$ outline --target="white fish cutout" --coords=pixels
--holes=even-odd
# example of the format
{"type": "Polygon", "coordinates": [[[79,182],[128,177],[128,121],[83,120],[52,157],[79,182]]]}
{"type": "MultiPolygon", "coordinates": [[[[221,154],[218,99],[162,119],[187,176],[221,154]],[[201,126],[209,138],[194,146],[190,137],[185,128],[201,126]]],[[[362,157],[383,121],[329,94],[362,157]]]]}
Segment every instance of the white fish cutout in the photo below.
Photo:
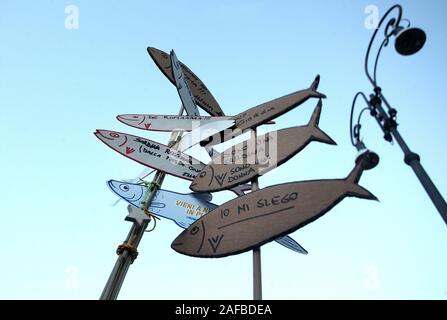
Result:
{"type": "Polygon", "coordinates": [[[208,140],[204,140],[202,144],[205,144],[209,146],[219,144],[235,137],[250,129],[266,123],[297,107],[306,101],[311,98],[325,98],[325,95],[318,92],[317,90],[321,76],[317,75],[310,87],[306,89],[298,91],[292,93],[264,103],[246,110],[233,117],[235,124],[232,128],[234,130],[226,130],[215,135],[208,140]]]}
{"type": "MultiPolygon", "coordinates": [[[[193,222],[217,206],[210,202],[212,199],[212,195],[208,193],[194,194],[196,193],[183,194],[161,189],[157,191],[149,208],[150,212],[158,216],[171,220],[181,227],[186,228],[193,222]]],[[[106,183],[113,192],[136,208],[142,208],[142,203],[148,187],[145,185],[127,183],[115,180],[110,180],[106,183]]]]}
{"type": "Polygon", "coordinates": [[[193,97],[181,67],[180,63],[177,58],[174,50],[171,50],[170,54],[172,70],[173,72],[175,84],[180,98],[185,109],[187,114],[191,116],[199,116],[200,114],[193,97]]]}
{"type": "MultiPolygon", "coordinates": [[[[157,191],[149,208],[150,212],[156,215],[170,220],[174,222],[183,229],[187,228],[199,218],[218,206],[211,203],[212,195],[208,193],[194,193],[184,194],[161,189],[157,191]]],[[[148,187],[144,185],[123,182],[115,180],[110,180],[106,183],[112,191],[121,198],[126,201],[134,207],[141,209],[141,203],[144,199],[148,187]]],[[[298,244],[295,240],[288,236],[276,239],[276,241],[287,248],[298,253],[307,254],[307,251],[298,244]]],[[[135,221],[141,221],[147,218],[141,210],[136,210],[129,213],[128,220],[135,221]]]]}
{"type": "MultiPolygon", "coordinates": [[[[212,123],[217,123],[221,121],[232,121],[232,125],[234,125],[235,121],[232,116],[200,116],[178,115],[169,115],[147,114],[121,114],[116,117],[118,121],[119,121],[129,126],[140,129],[150,131],[168,132],[183,131],[190,131],[196,128],[212,123]]],[[[264,124],[275,124],[275,121],[270,121],[264,124]]]]}
{"type": "Polygon", "coordinates": [[[157,142],[133,135],[107,130],[97,130],[94,134],[99,139],[111,148],[124,156],[137,162],[147,166],[187,180],[192,180],[203,168],[205,165],[198,160],[188,155],[157,142]]]}
{"type": "Polygon", "coordinates": [[[190,131],[198,127],[211,123],[231,120],[234,125],[234,121],[230,116],[220,116],[216,117],[208,116],[173,115],[142,114],[122,114],[117,116],[117,120],[132,127],[144,130],[165,132],[182,131],[190,131]]]}

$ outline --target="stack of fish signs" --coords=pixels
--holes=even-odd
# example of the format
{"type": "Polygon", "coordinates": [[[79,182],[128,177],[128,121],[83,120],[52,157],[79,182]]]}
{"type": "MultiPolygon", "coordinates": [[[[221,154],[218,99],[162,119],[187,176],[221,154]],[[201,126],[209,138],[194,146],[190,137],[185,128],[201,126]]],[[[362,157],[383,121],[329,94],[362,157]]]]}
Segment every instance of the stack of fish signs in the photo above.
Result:
{"type": "MultiPolygon", "coordinates": [[[[127,220],[140,225],[151,218],[142,210],[145,197],[148,193],[148,186],[140,183],[134,183],[156,170],[191,181],[207,166],[183,152],[210,136],[235,125],[238,116],[225,116],[221,108],[211,93],[201,80],[186,66],[178,60],[173,50],[170,54],[149,46],[148,53],[158,67],[171,83],[175,85],[185,111],[187,115],[131,114],[118,115],[117,119],[121,122],[132,127],[147,131],[156,131],[185,133],[177,143],[171,147],[149,139],[124,133],[107,130],[96,130],[95,134],[97,138],[114,150],[126,157],[155,170],[145,170],[135,179],[128,181],[109,180],[107,184],[112,191],[122,199],[129,203],[127,220]],[[198,106],[211,115],[212,116],[200,116],[198,106]]],[[[171,220],[181,228],[186,229],[199,218],[218,207],[212,200],[212,195],[208,192],[180,193],[168,190],[158,189],[148,209],[154,215],[171,220]]],[[[307,254],[306,250],[290,237],[286,235],[275,238],[276,242],[289,249],[299,253],[307,254]]],[[[242,183],[228,188],[238,196],[243,196],[245,191],[250,190],[250,185],[242,183]]],[[[217,158],[220,154],[209,146],[204,146],[211,158],[217,158]]],[[[274,123],[269,120],[266,124],[274,123]]]]}
{"type": "MultiPolygon", "coordinates": [[[[234,116],[225,116],[217,102],[202,81],[187,67],[178,61],[173,51],[169,54],[154,48],[148,48],[149,54],[166,77],[175,85],[187,115],[180,116],[128,114],[117,116],[118,120],[130,126],[149,131],[177,131],[186,132],[172,148],[145,138],[107,130],[97,130],[95,134],[102,142],[123,155],[146,166],[192,182],[189,188],[195,193],[183,194],[159,189],[149,207],[150,212],[158,216],[172,220],[179,226],[185,229],[173,242],[171,246],[176,252],[197,257],[223,257],[251,250],[273,240],[287,248],[300,253],[308,253],[289,234],[322,216],[347,196],[369,199],[376,199],[370,192],[357,184],[365,168],[363,159],[359,157],[351,173],[344,179],[293,182],[271,186],[245,194],[250,188],[249,182],[282,164],[305,148],[312,141],[335,144],[333,140],[318,127],[324,95],[318,92],[319,76],[317,76],[309,88],[289,94],[246,110],[234,116]],[[253,135],[251,139],[235,145],[221,153],[213,149],[215,145],[228,141],[238,135],[269,123],[274,119],[302,104],[310,98],[319,99],[310,120],[306,125],[283,129],[258,136],[253,135]],[[212,160],[206,165],[183,151],[199,143],[206,149],[212,160]],[[237,197],[219,206],[212,203],[211,192],[231,189],[237,197]],[[212,116],[200,116],[197,105],[207,112],[212,116]]],[[[148,217],[141,209],[148,186],[140,184],[111,180],[107,183],[112,191],[132,205],[126,220],[141,224],[148,217]]]]}

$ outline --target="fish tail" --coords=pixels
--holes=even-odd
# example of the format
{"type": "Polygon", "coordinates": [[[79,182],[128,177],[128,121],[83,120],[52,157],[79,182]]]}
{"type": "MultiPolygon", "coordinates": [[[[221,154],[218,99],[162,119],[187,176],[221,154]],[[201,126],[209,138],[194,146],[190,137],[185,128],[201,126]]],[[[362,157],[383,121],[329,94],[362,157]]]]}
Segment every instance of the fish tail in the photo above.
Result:
{"type": "Polygon", "coordinates": [[[313,112],[310,120],[308,125],[311,126],[318,126],[321,113],[322,105],[322,101],[320,98],[313,112]]]}
{"type": "Polygon", "coordinates": [[[351,184],[348,189],[348,194],[352,196],[364,199],[374,200],[378,201],[378,198],[373,194],[369,191],[361,186],[357,184],[351,184]]]}
{"type": "Polygon", "coordinates": [[[336,145],[336,142],[331,138],[322,130],[318,127],[321,112],[322,106],[322,101],[320,98],[314,110],[310,120],[308,124],[308,126],[312,128],[312,136],[315,141],[317,141],[333,145],[336,145]]]}
{"type": "Polygon", "coordinates": [[[378,198],[369,191],[358,184],[359,181],[362,174],[364,170],[362,163],[363,162],[358,162],[354,168],[345,180],[348,182],[348,188],[347,192],[352,196],[364,199],[377,200],[378,202],[378,198]]]}
{"type": "Polygon", "coordinates": [[[312,96],[318,98],[325,98],[327,97],[323,94],[318,92],[317,90],[319,85],[320,79],[320,75],[317,75],[314,80],[309,89],[311,93],[312,96]]]}

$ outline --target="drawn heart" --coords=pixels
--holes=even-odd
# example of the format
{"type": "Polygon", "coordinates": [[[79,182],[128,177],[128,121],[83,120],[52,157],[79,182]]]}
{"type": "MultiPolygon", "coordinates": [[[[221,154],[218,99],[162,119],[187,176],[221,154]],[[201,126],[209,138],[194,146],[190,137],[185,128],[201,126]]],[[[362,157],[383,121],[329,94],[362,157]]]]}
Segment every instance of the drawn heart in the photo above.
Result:
{"type": "Polygon", "coordinates": [[[135,149],[130,147],[126,147],[126,154],[129,154],[134,152],[135,150],[135,149]]]}
{"type": "Polygon", "coordinates": [[[148,129],[151,125],[151,123],[146,123],[144,124],[146,129],[148,129]]]}

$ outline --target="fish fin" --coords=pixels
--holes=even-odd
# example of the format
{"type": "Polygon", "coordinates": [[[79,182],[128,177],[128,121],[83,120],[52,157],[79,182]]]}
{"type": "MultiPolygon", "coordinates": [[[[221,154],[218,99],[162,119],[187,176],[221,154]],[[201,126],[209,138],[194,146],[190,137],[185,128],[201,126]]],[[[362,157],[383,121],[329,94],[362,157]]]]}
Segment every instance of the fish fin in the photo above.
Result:
{"type": "Polygon", "coordinates": [[[212,194],[210,193],[205,192],[203,193],[192,193],[190,194],[196,198],[203,200],[201,201],[211,202],[213,198],[212,194]]]}
{"type": "Polygon", "coordinates": [[[312,134],[313,140],[333,145],[336,145],[336,142],[331,138],[323,131],[318,127],[322,106],[322,101],[320,98],[314,110],[310,120],[308,124],[308,126],[312,128],[312,134]]]}
{"type": "Polygon", "coordinates": [[[116,201],[112,204],[112,206],[116,206],[122,199],[121,197],[118,197],[116,201]]]}
{"type": "Polygon", "coordinates": [[[327,97],[323,94],[318,92],[317,90],[319,85],[320,79],[320,75],[317,75],[314,80],[309,89],[312,94],[313,97],[321,98],[325,98],[327,97]]]}
{"type": "Polygon", "coordinates": [[[322,130],[318,127],[314,127],[314,129],[312,132],[312,136],[314,141],[318,141],[319,142],[328,144],[332,145],[336,145],[337,143],[328,135],[322,130]]]}
{"type": "Polygon", "coordinates": [[[286,236],[282,237],[275,239],[276,242],[291,250],[296,252],[299,253],[307,255],[308,253],[301,245],[292,238],[289,236],[286,236]]]}
{"type": "Polygon", "coordinates": [[[234,192],[237,196],[241,196],[245,195],[245,191],[247,191],[251,190],[251,184],[242,184],[230,189],[230,191],[234,192]]]}

